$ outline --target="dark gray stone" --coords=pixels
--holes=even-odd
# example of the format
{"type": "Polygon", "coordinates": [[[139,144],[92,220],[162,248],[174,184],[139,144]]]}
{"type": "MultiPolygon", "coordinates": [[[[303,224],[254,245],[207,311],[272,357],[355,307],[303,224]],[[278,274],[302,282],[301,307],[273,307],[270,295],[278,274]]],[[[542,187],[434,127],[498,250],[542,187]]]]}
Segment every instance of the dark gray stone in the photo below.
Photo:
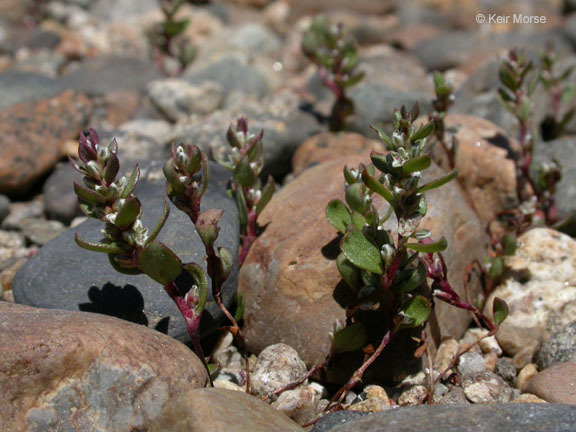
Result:
{"type": "Polygon", "coordinates": [[[197,84],[207,81],[215,81],[222,85],[227,95],[234,90],[240,91],[245,94],[260,97],[265,96],[270,90],[268,81],[265,76],[252,66],[244,64],[239,60],[233,56],[225,56],[212,63],[200,68],[193,64],[191,68],[184,73],[183,78],[193,84],[197,84]]]}
{"type": "Polygon", "coordinates": [[[466,405],[471,404],[466,397],[464,390],[460,387],[454,387],[441,398],[438,404],[441,405],[466,405]]]}
{"type": "MultiPolygon", "coordinates": [[[[556,203],[560,218],[566,217],[576,210],[576,137],[568,137],[546,142],[541,142],[536,145],[534,150],[533,167],[537,164],[555,159],[562,165],[562,177],[560,181],[557,185],[556,196],[556,203]]],[[[571,235],[576,235],[576,221],[572,221],[563,231],[571,235]]],[[[537,173],[532,169],[533,176],[537,173]]]]}
{"type": "Polygon", "coordinates": [[[315,117],[301,108],[299,98],[290,91],[273,94],[260,101],[249,100],[225,110],[218,111],[203,119],[190,125],[177,126],[171,139],[172,141],[196,144],[204,151],[210,151],[223,157],[231,150],[226,142],[225,133],[231,123],[235,123],[238,117],[246,116],[248,120],[248,125],[250,133],[257,133],[264,128],[263,149],[265,162],[264,175],[271,174],[276,177],[281,177],[287,174],[291,168],[291,159],[294,152],[299,145],[308,138],[322,130],[315,117]]]}
{"type": "Polygon", "coordinates": [[[75,170],[69,163],[60,163],[46,181],[43,187],[43,198],[46,215],[50,218],[68,224],[76,217],[83,215],[77,203],[77,198],[73,189],[73,182],[81,183],[82,179],[82,175],[75,170]]]}
{"type": "Polygon", "coordinates": [[[366,412],[352,411],[336,411],[338,412],[331,413],[319,419],[314,426],[311,432],[328,432],[337,427],[359,419],[371,414],[366,412]]]}
{"type": "Polygon", "coordinates": [[[403,104],[410,109],[414,103],[419,102],[422,114],[427,113],[431,107],[430,103],[431,97],[427,93],[414,92],[402,92],[391,88],[385,85],[367,83],[358,85],[350,90],[350,96],[355,105],[355,114],[349,118],[347,128],[352,131],[358,132],[368,137],[377,139],[376,133],[371,129],[370,125],[377,125],[386,129],[391,129],[393,122],[392,117],[394,110],[400,109],[403,104]]]}
{"type": "Polygon", "coordinates": [[[91,95],[101,95],[110,92],[122,90],[135,90],[143,92],[148,82],[161,78],[162,76],[153,63],[144,61],[137,59],[114,57],[99,57],[88,59],[72,69],[68,73],[62,77],[62,85],[69,88],[91,95]]]}
{"type": "Polygon", "coordinates": [[[549,367],[557,363],[573,361],[572,362],[576,361],[576,321],[573,321],[556,333],[552,335],[549,339],[545,341],[536,356],[536,362],[541,370],[549,367]]]}
{"type": "Polygon", "coordinates": [[[494,373],[502,378],[506,382],[513,386],[516,379],[517,373],[516,369],[513,364],[512,361],[506,358],[498,358],[495,366],[494,373]]]}
{"type": "Polygon", "coordinates": [[[21,102],[38,100],[44,98],[49,98],[58,94],[63,90],[62,86],[59,81],[46,76],[27,72],[12,70],[0,73],[0,93],[3,97],[0,97],[0,108],[4,108],[21,102]]]}
{"type": "Polygon", "coordinates": [[[551,404],[477,404],[479,405],[435,406],[420,406],[396,409],[370,415],[331,429],[330,432],[406,432],[410,431],[427,432],[462,432],[466,431],[485,432],[572,432],[576,423],[576,407],[567,405],[551,404]]]}
{"type": "MultiPolygon", "coordinates": [[[[90,219],[80,225],[68,230],[47,244],[20,269],[12,283],[16,303],[51,309],[78,310],[101,313],[129,320],[155,328],[185,342],[189,339],[183,320],[174,304],[161,286],[144,275],[133,276],[117,273],[111,267],[105,254],[92,252],[79,248],[74,241],[74,232],[87,241],[97,241],[101,239],[102,222],[90,219]]],[[[217,244],[228,248],[236,258],[238,247],[238,217],[235,203],[226,196],[225,188],[230,174],[223,168],[213,165],[211,169],[211,181],[203,202],[203,209],[219,208],[225,211],[220,224],[221,231],[217,244]]],[[[184,213],[171,206],[171,213],[159,239],[173,249],[184,262],[196,262],[204,266],[204,248],[192,224],[184,213]]],[[[143,205],[143,224],[151,229],[159,219],[163,206],[162,201],[166,198],[161,161],[154,161],[142,169],[142,179],[136,191],[143,205]]],[[[205,313],[204,331],[215,328],[223,320],[223,314],[210,297],[205,313]]],[[[223,289],[224,304],[230,306],[234,298],[237,284],[237,270],[235,266],[223,289]]]]}
{"type": "Polygon", "coordinates": [[[4,219],[10,212],[10,205],[11,201],[10,200],[7,196],[0,194],[0,224],[4,219]]]}

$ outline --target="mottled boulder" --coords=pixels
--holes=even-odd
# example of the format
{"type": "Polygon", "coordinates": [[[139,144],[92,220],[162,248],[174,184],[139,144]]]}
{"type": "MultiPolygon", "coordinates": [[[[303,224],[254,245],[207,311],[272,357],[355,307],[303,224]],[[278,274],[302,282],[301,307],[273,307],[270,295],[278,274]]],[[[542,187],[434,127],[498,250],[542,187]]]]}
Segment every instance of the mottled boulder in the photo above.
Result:
{"type": "Polygon", "coordinates": [[[63,91],[62,87],[58,80],[42,75],[14,70],[9,70],[0,74],[0,94],[2,94],[0,101],[0,108],[4,108],[19,103],[33,101],[40,99],[53,97],[63,91]]]}
{"type": "Polygon", "coordinates": [[[526,391],[552,403],[558,403],[576,405],[576,362],[571,361],[557,364],[548,368],[532,377],[527,386],[526,391]]]}
{"type": "Polygon", "coordinates": [[[0,429],[4,431],[26,431],[37,432],[51,430],[83,431],[96,430],[144,430],[176,396],[183,392],[207,385],[207,374],[200,360],[190,349],[162,334],[128,322],[96,314],[40,309],[0,302],[0,350],[2,357],[0,368],[0,429]]]}
{"type": "MultiPolygon", "coordinates": [[[[97,241],[101,239],[100,231],[104,225],[99,221],[90,219],[68,230],[47,244],[21,268],[13,282],[15,302],[38,307],[103,313],[153,327],[182,341],[190,340],[183,319],[174,304],[161,285],[144,275],[124,275],[113,270],[106,255],[81,249],[74,241],[74,232],[87,241],[97,241]]],[[[238,220],[236,204],[226,196],[225,190],[229,174],[224,168],[212,165],[210,170],[211,176],[209,187],[202,201],[202,209],[219,208],[225,211],[220,224],[220,235],[216,245],[226,246],[236,257],[238,248],[238,220]]],[[[184,262],[196,262],[204,266],[204,246],[187,216],[170,204],[171,210],[168,220],[158,239],[177,253],[184,262]]],[[[135,192],[142,202],[144,227],[152,228],[160,218],[165,198],[165,179],[161,171],[162,161],[154,161],[142,167],[141,180],[135,192]]],[[[205,313],[204,332],[214,329],[224,319],[221,310],[210,297],[205,313]]],[[[223,301],[229,307],[236,295],[237,271],[235,267],[223,288],[223,301]]]]}
{"type": "Polygon", "coordinates": [[[0,193],[19,193],[24,192],[28,189],[43,175],[53,168],[64,154],[63,145],[66,139],[77,137],[85,125],[92,108],[92,103],[83,95],[68,91],[55,97],[32,102],[25,102],[0,110],[0,193]]]}
{"type": "MultiPolygon", "coordinates": [[[[332,161],[307,170],[277,193],[261,216],[260,223],[267,228],[253,245],[240,272],[239,290],[244,296],[246,307],[244,316],[247,344],[252,351],[258,352],[271,344],[283,342],[295,348],[308,366],[323,362],[330,349],[329,331],[336,320],[344,320],[345,314],[339,303],[345,302],[346,290],[340,280],[335,261],[338,254],[338,237],[336,231],[325,218],[325,208],[328,202],[335,198],[343,199],[344,192],[342,170],[344,164],[355,166],[368,158],[356,156],[332,161]]],[[[467,205],[457,185],[453,183],[427,194],[429,212],[422,224],[438,236],[443,235],[447,238],[449,247],[444,254],[448,264],[450,281],[457,290],[461,290],[466,265],[475,259],[482,259],[484,252],[485,235],[474,213],[467,205]]],[[[465,330],[470,318],[467,313],[438,301],[436,312],[442,336],[459,338],[465,330]]],[[[472,301],[479,302],[480,284],[474,280],[470,288],[472,301]]],[[[428,175],[437,177],[442,171],[435,166],[428,175]]]]}
{"type": "Polygon", "coordinates": [[[150,428],[150,432],[162,432],[166,431],[183,432],[223,431],[232,432],[267,432],[271,431],[300,432],[305,430],[291,420],[284,414],[276,410],[260,400],[243,392],[214,388],[192,390],[183,394],[176,400],[164,409],[150,428]]]}

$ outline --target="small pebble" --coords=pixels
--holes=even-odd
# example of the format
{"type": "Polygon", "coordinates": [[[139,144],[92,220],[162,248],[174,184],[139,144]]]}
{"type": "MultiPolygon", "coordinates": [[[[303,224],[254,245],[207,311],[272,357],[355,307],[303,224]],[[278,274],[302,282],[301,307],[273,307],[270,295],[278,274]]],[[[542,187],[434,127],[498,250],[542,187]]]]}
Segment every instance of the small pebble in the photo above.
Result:
{"type": "Polygon", "coordinates": [[[521,370],[523,368],[527,365],[531,363],[534,356],[537,351],[539,345],[537,341],[534,341],[518,351],[514,356],[512,361],[514,366],[517,370],[521,370]]]}
{"type": "Polygon", "coordinates": [[[481,354],[474,352],[468,352],[460,356],[459,360],[458,371],[463,375],[467,375],[471,374],[480,373],[486,371],[486,362],[484,358],[481,354]]]}
{"type": "Polygon", "coordinates": [[[538,373],[537,366],[532,363],[527,365],[519,372],[515,382],[515,387],[523,392],[527,386],[529,381],[538,373]]]}
{"type": "Polygon", "coordinates": [[[311,391],[307,388],[300,388],[283,392],[271,406],[283,412],[294,421],[301,425],[307,424],[315,419],[317,411],[317,407],[319,399],[316,395],[314,391],[311,391]]]}
{"type": "Polygon", "coordinates": [[[497,360],[498,362],[498,354],[494,352],[492,352],[485,354],[484,357],[486,364],[486,369],[489,371],[494,372],[496,365],[497,360]]]}
{"type": "Polygon", "coordinates": [[[513,403],[547,403],[546,401],[540,398],[535,395],[528,393],[523,393],[517,397],[512,400],[513,403]]]}
{"type": "Polygon", "coordinates": [[[398,400],[398,405],[403,406],[409,406],[420,405],[423,398],[427,392],[427,387],[420,385],[415,385],[401,394],[398,400]]]}
{"type": "Polygon", "coordinates": [[[462,387],[467,398],[471,403],[485,403],[508,402],[510,399],[512,393],[512,389],[506,385],[502,379],[497,375],[491,372],[483,372],[464,376],[462,380],[462,387]]]}
{"type": "Polygon", "coordinates": [[[66,228],[63,223],[55,220],[31,219],[28,218],[21,221],[21,228],[25,237],[32,243],[40,246],[44,245],[57,236],[66,230],[66,228]]]}
{"type": "Polygon", "coordinates": [[[454,387],[446,394],[442,398],[438,403],[441,405],[466,404],[471,404],[466,397],[464,390],[460,387],[454,387]]]}
{"type": "Polygon", "coordinates": [[[473,347],[467,352],[474,352],[481,353],[482,351],[478,343],[477,343],[480,338],[486,334],[484,329],[472,328],[467,330],[463,337],[459,340],[459,344],[462,350],[471,345],[473,347]]]}
{"type": "Polygon", "coordinates": [[[364,388],[363,395],[365,396],[365,400],[359,402],[351,405],[348,409],[352,411],[369,412],[380,412],[391,408],[390,400],[384,388],[376,385],[371,385],[364,388]]]}
{"type": "Polygon", "coordinates": [[[434,361],[434,368],[441,372],[445,370],[450,364],[455,357],[458,352],[459,348],[458,342],[454,339],[450,338],[443,341],[438,348],[434,361]]]}
{"type": "Polygon", "coordinates": [[[214,387],[217,388],[221,388],[229,390],[238,391],[244,392],[246,390],[244,388],[233,382],[225,379],[219,379],[221,378],[214,380],[214,387]]]}
{"type": "Polygon", "coordinates": [[[513,385],[516,379],[517,373],[516,369],[513,364],[512,361],[507,358],[499,358],[496,363],[495,367],[494,372],[499,376],[506,382],[511,385],[513,385]]]}
{"type": "Polygon", "coordinates": [[[38,218],[42,217],[44,210],[43,202],[41,196],[38,196],[38,198],[29,202],[16,202],[11,204],[10,208],[10,212],[6,218],[2,222],[1,229],[6,230],[14,230],[16,231],[21,230],[22,226],[21,224],[24,219],[33,218],[38,218]]]}

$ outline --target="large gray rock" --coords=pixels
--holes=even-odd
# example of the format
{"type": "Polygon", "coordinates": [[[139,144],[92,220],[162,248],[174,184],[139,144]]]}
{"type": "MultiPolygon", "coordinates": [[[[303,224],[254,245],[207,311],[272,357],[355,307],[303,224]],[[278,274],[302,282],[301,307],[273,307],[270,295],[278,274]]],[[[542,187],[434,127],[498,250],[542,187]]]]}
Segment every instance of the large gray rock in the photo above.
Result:
{"type": "Polygon", "coordinates": [[[0,353],[2,360],[0,367],[0,431],[65,431],[72,432],[95,431],[126,431],[145,430],[159,415],[164,406],[170,406],[181,393],[207,385],[207,373],[199,359],[190,349],[168,337],[144,327],[102,315],[56,310],[47,310],[0,302],[0,353]]]}
{"type": "MultiPolygon", "coordinates": [[[[20,269],[13,282],[15,302],[38,307],[55,309],[76,310],[102,313],[122,318],[158,329],[182,341],[190,340],[183,319],[163,287],[144,275],[133,276],[117,273],[111,267],[105,254],[92,252],[79,248],[74,241],[74,232],[87,241],[97,241],[101,239],[100,229],[104,226],[101,222],[91,219],[67,231],[46,245],[20,269]]],[[[235,203],[227,197],[225,192],[228,172],[214,164],[211,168],[211,183],[202,201],[203,209],[214,208],[224,209],[224,214],[220,226],[221,230],[217,244],[228,248],[236,258],[238,246],[238,217],[235,203]]],[[[184,262],[196,262],[204,266],[204,248],[188,217],[171,205],[170,216],[159,238],[177,253],[184,262]]],[[[142,179],[136,191],[142,203],[144,226],[152,228],[161,215],[165,193],[165,180],[161,170],[162,162],[156,161],[142,169],[142,179]]],[[[205,314],[204,331],[214,328],[223,320],[223,314],[210,297],[205,314]]],[[[235,295],[238,269],[234,268],[223,289],[224,303],[230,307],[235,295]]]]}
{"type": "Polygon", "coordinates": [[[465,431],[488,432],[568,432],[573,431],[576,420],[576,407],[564,405],[542,404],[482,404],[474,405],[419,406],[386,411],[359,418],[329,430],[331,432],[373,432],[378,431],[395,432],[408,431],[431,432],[441,431],[446,432],[461,432],[465,431]]]}
{"type": "Polygon", "coordinates": [[[63,88],[59,81],[43,75],[13,70],[9,70],[0,74],[0,108],[7,107],[22,102],[39,100],[39,99],[52,97],[60,93],[63,88]]]}

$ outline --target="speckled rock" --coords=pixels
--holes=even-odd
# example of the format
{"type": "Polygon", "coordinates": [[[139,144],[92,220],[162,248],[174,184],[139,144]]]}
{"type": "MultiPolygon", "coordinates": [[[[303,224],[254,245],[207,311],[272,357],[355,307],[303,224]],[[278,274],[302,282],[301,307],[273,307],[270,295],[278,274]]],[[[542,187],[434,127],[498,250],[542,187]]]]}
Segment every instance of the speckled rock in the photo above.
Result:
{"type": "MultiPolygon", "coordinates": [[[[455,137],[458,144],[455,162],[459,172],[458,182],[462,185],[481,221],[486,224],[493,220],[499,213],[514,208],[518,203],[516,187],[516,181],[514,155],[513,151],[518,145],[515,140],[511,139],[504,130],[492,122],[476,117],[459,114],[448,114],[445,118],[445,141],[450,144],[455,137]]],[[[441,145],[435,145],[432,153],[435,160],[446,170],[450,169],[444,150],[441,145]]]]}
{"type": "Polygon", "coordinates": [[[385,389],[377,385],[367,385],[360,396],[363,400],[353,404],[346,408],[351,411],[370,412],[378,412],[386,410],[392,407],[391,401],[386,392],[385,389]]]}
{"type": "Polygon", "coordinates": [[[510,360],[506,358],[499,358],[496,363],[495,367],[494,372],[510,385],[513,385],[516,379],[516,369],[510,360]]]}
{"type": "Polygon", "coordinates": [[[318,413],[318,405],[319,399],[315,392],[306,387],[307,388],[299,388],[283,392],[276,401],[272,403],[272,407],[283,413],[300,425],[304,425],[309,423],[315,419],[318,413]]]}
{"type": "Polygon", "coordinates": [[[420,405],[427,392],[427,388],[422,385],[415,385],[401,394],[398,399],[398,405],[403,406],[411,406],[420,405]]]}
{"type": "Polygon", "coordinates": [[[312,432],[330,432],[334,428],[348,423],[361,418],[365,417],[370,414],[366,412],[344,410],[346,411],[338,411],[330,413],[319,419],[313,427],[312,432]]]}
{"type": "Polygon", "coordinates": [[[270,395],[274,391],[282,388],[289,384],[302,378],[307,372],[306,366],[294,349],[286,344],[280,343],[268,347],[261,352],[255,365],[250,378],[251,390],[253,394],[261,397],[270,395]]]}
{"type": "MultiPolygon", "coordinates": [[[[346,289],[342,286],[335,262],[338,252],[336,231],[324,217],[326,204],[333,198],[344,198],[342,170],[344,163],[353,166],[366,159],[359,157],[346,157],[308,169],[277,193],[261,215],[260,223],[267,227],[264,233],[256,240],[241,270],[239,289],[244,296],[246,307],[244,317],[247,344],[255,353],[274,343],[285,342],[294,347],[308,366],[322,363],[329,351],[330,341],[328,334],[335,320],[344,320],[344,310],[339,303],[346,300],[346,289]]],[[[462,203],[462,196],[457,186],[454,182],[427,195],[429,212],[422,224],[434,232],[443,232],[450,246],[444,254],[452,281],[463,280],[466,265],[476,257],[481,258],[484,253],[482,241],[484,234],[473,212],[462,203]]],[[[460,337],[469,322],[469,315],[439,302],[436,309],[441,335],[445,337],[460,337]]],[[[406,371],[400,372],[406,365],[391,354],[395,361],[379,369],[403,379],[406,371]]],[[[472,300],[478,301],[479,286],[475,281],[471,286],[472,300]]],[[[428,175],[437,176],[441,171],[435,167],[428,175]]],[[[402,349],[398,346],[393,350],[389,351],[401,356],[402,349]]],[[[414,361],[411,353],[405,358],[406,362],[414,361]]],[[[462,285],[454,283],[456,289],[462,285]]]]}
{"type": "Polygon", "coordinates": [[[441,405],[463,405],[470,404],[463,389],[460,387],[453,387],[450,391],[443,396],[438,403],[441,405]]]}
{"type": "Polygon", "coordinates": [[[240,432],[252,431],[257,432],[281,431],[292,432],[304,432],[303,428],[291,420],[287,416],[254,397],[242,392],[220,389],[207,388],[193,390],[182,394],[161,412],[155,422],[150,425],[149,432],[162,432],[166,431],[183,432],[203,432],[209,430],[217,431],[240,432]]]}
{"type": "Polygon", "coordinates": [[[444,371],[451,363],[454,359],[459,350],[459,344],[455,339],[451,338],[447,338],[441,342],[437,349],[436,355],[434,359],[434,368],[440,371],[444,371]]]}
{"type": "Polygon", "coordinates": [[[36,245],[42,246],[59,235],[60,234],[65,231],[66,227],[61,222],[53,220],[35,219],[30,218],[23,220],[21,225],[23,233],[27,240],[36,245]]]}
{"type": "Polygon", "coordinates": [[[531,393],[549,402],[576,405],[576,362],[563,362],[550,367],[533,376],[526,387],[526,392],[531,393]]]}
{"type": "Polygon", "coordinates": [[[22,221],[29,218],[41,218],[44,211],[43,201],[37,198],[30,201],[21,201],[12,203],[10,207],[10,212],[6,218],[2,222],[1,228],[4,230],[20,231],[22,227],[22,221]]]}
{"type": "Polygon", "coordinates": [[[64,429],[71,431],[104,430],[133,430],[146,428],[159,414],[162,408],[182,392],[207,385],[207,374],[201,362],[189,348],[157,332],[120,320],[95,314],[40,309],[0,302],[2,364],[0,368],[0,385],[3,390],[0,396],[0,429],[7,431],[25,430],[40,431],[64,429]]]}
{"type": "Polygon", "coordinates": [[[576,408],[563,405],[541,404],[481,404],[462,406],[426,406],[410,407],[373,414],[360,418],[356,418],[349,422],[329,430],[332,432],[375,432],[379,431],[394,432],[412,431],[433,432],[440,430],[444,432],[460,432],[464,431],[491,432],[546,432],[550,431],[567,432],[571,431],[576,420],[576,408]]]}
{"type": "Polygon", "coordinates": [[[192,114],[206,115],[216,110],[222,103],[224,94],[224,90],[221,84],[211,81],[206,81],[196,85],[191,84],[184,80],[175,78],[154,81],[148,84],[147,89],[147,93],[153,104],[165,115],[168,120],[175,122],[179,120],[189,118],[192,114]]]}
{"type": "Polygon", "coordinates": [[[67,91],[51,99],[44,99],[33,102],[25,102],[0,110],[0,193],[19,193],[24,192],[32,186],[40,177],[54,167],[63,154],[63,143],[65,139],[76,137],[85,125],[92,108],[92,104],[85,96],[72,92],[67,91]]]}
{"type": "Polygon", "coordinates": [[[0,224],[4,219],[10,212],[10,200],[7,196],[3,195],[0,194],[0,224]]]}
{"type": "MultiPolygon", "coordinates": [[[[98,241],[101,237],[102,222],[90,218],[80,225],[68,230],[47,244],[21,268],[13,282],[13,289],[16,302],[38,307],[96,312],[119,317],[155,328],[182,341],[189,341],[183,318],[161,285],[144,275],[126,275],[115,272],[110,265],[106,254],[92,252],[79,248],[74,241],[74,232],[87,241],[98,241]]],[[[225,195],[225,186],[229,177],[228,171],[214,165],[210,169],[211,174],[209,187],[202,201],[203,209],[212,208],[224,209],[224,214],[219,226],[221,230],[217,243],[228,248],[235,257],[238,249],[238,224],[236,204],[225,195]]],[[[159,239],[175,251],[185,263],[192,261],[203,265],[204,247],[187,216],[170,204],[171,212],[159,239]]],[[[136,192],[142,203],[144,227],[152,227],[160,217],[165,199],[165,179],[161,171],[162,160],[141,164],[141,179],[136,192]]],[[[204,315],[203,331],[207,332],[219,325],[223,317],[221,310],[210,297],[204,315]]],[[[235,267],[223,288],[223,301],[229,307],[235,296],[237,275],[235,267]]],[[[122,167],[128,170],[129,166],[122,167]]]]}
{"type": "Polygon", "coordinates": [[[512,389],[506,385],[504,381],[497,375],[491,372],[480,372],[467,375],[462,378],[462,387],[468,400],[473,403],[500,403],[511,401],[512,389]]]}
{"type": "Polygon", "coordinates": [[[553,230],[544,228],[535,228],[518,237],[519,246],[514,256],[506,258],[507,273],[502,284],[495,288],[488,299],[485,308],[485,313],[491,314],[493,297],[497,296],[504,299],[509,306],[510,314],[495,337],[508,355],[513,355],[535,341],[541,342],[546,332],[551,313],[559,313],[560,325],[565,325],[576,319],[576,256],[576,242],[568,236],[553,230]]]}
{"type": "Polygon", "coordinates": [[[541,369],[545,369],[557,363],[572,361],[576,361],[576,321],[573,321],[557,332],[549,337],[542,345],[536,357],[536,362],[541,369]]]}
{"type": "Polygon", "coordinates": [[[483,356],[477,353],[473,352],[468,352],[459,357],[458,370],[462,375],[467,375],[477,373],[486,372],[486,362],[483,356]]]}

